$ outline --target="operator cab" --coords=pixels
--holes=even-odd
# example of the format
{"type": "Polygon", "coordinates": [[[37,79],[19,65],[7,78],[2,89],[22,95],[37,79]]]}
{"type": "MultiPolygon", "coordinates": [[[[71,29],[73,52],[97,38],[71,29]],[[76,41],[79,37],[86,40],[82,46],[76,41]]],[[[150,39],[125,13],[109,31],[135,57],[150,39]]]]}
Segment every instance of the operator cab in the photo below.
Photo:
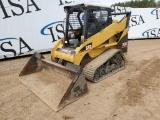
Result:
{"type": "Polygon", "coordinates": [[[80,4],[81,5],[71,6],[65,6],[64,9],[66,13],[65,30],[65,40],[64,45],[67,47],[78,47],[85,41],[89,38],[97,33],[112,23],[111,10],[111,8],[90,5],[80,4]],[[81,39],[82,37],[83,35],[83,40],[81,39]]]}

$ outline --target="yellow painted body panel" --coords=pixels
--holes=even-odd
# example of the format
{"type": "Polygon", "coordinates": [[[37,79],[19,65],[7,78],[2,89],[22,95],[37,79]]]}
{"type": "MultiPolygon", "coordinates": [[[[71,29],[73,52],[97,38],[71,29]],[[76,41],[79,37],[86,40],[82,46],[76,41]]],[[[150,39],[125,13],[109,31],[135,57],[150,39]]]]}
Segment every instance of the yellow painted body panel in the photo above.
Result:
{"type": "Polygon", "coordinates": [[[122,34],[120,39],[122,39],[128,32],[128,28],[126,28],[123,32],[123,34],[122,34]]]}
{"type": "Polygon", "coordinates": [[[103,47],[99,48],[97,48],[93,49],[88,53],[91,58],[97,57],[99,55],[104,52],[107,48],[103,47]]]}
{"type": "Polygon", "coordinates": [[[74,55],[68,54],[61,52],[56,51],[54,54],[56,57],[57,58],[61,58],[59,59],[65,60],[71,62],[73,62],[74,55]]]}
{"type": "Polygon", "coordinates": [[[63,38],[59,40],[58,40],[55,46],[52,48],[51,53],[51,60],[55,62],[57,57],[56,54],[56,49],[58,48],[62,48],[63,46],[63,42],[64,38],[63,38]]]}
{"type": "Polygon", "coordinates": [[[113,21],[111,25],[108,26],[96,34],[92,36],[86,40],[82,39],[85,37],[81,36],[81,46],[76,48],[74,51],[77,52],[73,55],[64,53],[56,51],[58,47],[59,48],[62,48],[63,46],[63,39],[59,40],[59,41],[54,47],[51,52],[52,60],[55,61],[56,59],[57,58],[68,61],[76,65],[80,65],[81,62],[85,55],[88,53],[91,58],[97,57],[99,55],[109,48],[117,48],[118,41],[117,43],[115,35],[116,34],[122,31],[123,31],[123,33],[121,37],[125,36],[128,32],[128,29],[126,29],[127,18],[125,18],[120,22],[119,22],[116,20],[113,21]],[[82,51],[84,52],[80,51],[87,45],[89,44],[92,43],[92,48],[88,50],[82,51]],[[108,43],[104,43],[107,41],[108,39],[108,43]]]}

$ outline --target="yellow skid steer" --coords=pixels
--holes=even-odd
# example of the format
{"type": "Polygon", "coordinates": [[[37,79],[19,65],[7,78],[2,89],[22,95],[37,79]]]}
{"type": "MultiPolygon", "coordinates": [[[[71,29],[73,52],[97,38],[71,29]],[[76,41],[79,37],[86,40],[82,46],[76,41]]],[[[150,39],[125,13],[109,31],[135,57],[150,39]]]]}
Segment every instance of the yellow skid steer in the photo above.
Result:
{"type": "Polygon", "coordinates": [[[53,48],[51,52],[51,61],[47,61],[41,54],[35,53],[30,59],[20,74],[21,82],[25,85],[49,106],[55,111],[60,110],[68,104],[76,100],[85,95],[88,91],[86,79],[93,82],[98,82],[111,75],[125,68],[127,63],[123,53],[127,53],[128,41],[128,23],[130,16],[131,12],[121,13],[116,13],[112,14],[111,8],[100,6],[81,4],[77,5],[71,6],[65,6],[64,9],[66,13],[66,20],[64,26],[65,34],[64,38],[61,38],[53,48]],[[121,21],[112,20],[112,15],[125,15],[121,21]]]}

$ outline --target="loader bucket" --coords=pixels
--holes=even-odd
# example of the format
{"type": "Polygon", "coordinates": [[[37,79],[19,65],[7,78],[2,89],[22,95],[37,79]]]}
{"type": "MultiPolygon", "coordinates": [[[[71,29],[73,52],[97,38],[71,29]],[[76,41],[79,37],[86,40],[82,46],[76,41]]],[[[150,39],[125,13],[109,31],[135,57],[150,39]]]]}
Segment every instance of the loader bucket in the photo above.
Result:
{"type": "Polygon", "coordinates": [[[38,53],[34,53],[34,54],[30,59],[24,68],[21,72],[19,76],[20,76],[20,81],[34,93],[50,107],[55,111],[58,111],[64,107],[68,104],[78,99],[87,93],[88,91],[87,83],[82,72],[80,67],[76,70],[72,70],[68,68],[57,63],[52,62],[45,60],[43,56],[42,55],[38,53]]]}

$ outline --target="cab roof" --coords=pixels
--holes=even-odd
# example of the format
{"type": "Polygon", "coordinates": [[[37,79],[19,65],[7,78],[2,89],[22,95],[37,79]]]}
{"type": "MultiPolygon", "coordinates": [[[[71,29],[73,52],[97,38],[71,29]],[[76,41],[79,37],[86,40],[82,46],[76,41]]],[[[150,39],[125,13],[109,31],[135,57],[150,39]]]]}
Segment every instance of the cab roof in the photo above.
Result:
{"type": "Polygon", "coordinates": [[[82,4],[78,4],[67,6],[64,7],[64,9],[75,8],[81,8],[79,7],[85,8],[90,6],[94,7],[107,8],[111,8],[109,7],[97,4],[93,4],[95,3],[91,4],[84,3],[82,4]]]}

